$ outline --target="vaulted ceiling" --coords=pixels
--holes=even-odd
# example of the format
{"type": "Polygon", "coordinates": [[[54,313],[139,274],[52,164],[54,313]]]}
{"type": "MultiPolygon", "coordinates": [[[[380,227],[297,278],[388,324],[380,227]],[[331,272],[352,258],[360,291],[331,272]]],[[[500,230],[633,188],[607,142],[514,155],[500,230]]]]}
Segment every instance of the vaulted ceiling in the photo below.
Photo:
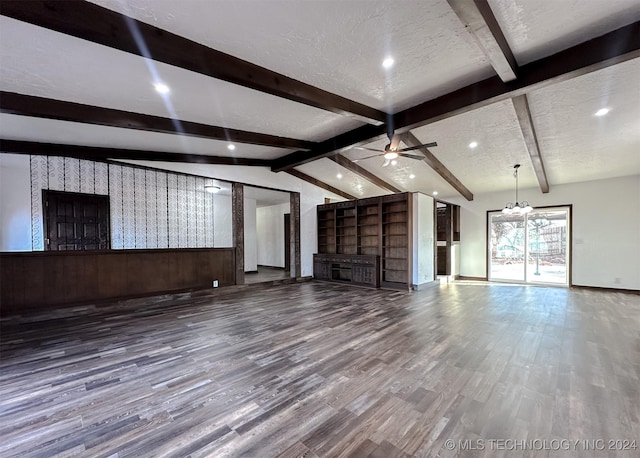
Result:
{"type": "Polygon", "coordinates": [[[536,187],[545,193],[557,185],[640,173],[640,3],[635,0],[459,0],[386,1],[294,0],[237,1],[160,0],[24,1],[1,0],[0,7],[0,133],[2,152],[52,154],[78,157],[220,164],[223,179],[225,163],[270,168],[275,172],[291,174],[347,196],[362,197],[402,191],[438,192],[442,198],[513,189],[512,165],[521,162],[520,187],[536,187]],[[394,132],[402,148],[435,141],[439,146],[411,151],[424,160],[401,157],[389,164],[362,147],[382,151],[394,132]],[[153,88],[160,81],[171,90],[162,95],[153,88]],[[381,64],[388,56],[395,61],[389,69],[381,64]],[[604,116],[594,116],[601,107],[611,110],[604,116]]]}

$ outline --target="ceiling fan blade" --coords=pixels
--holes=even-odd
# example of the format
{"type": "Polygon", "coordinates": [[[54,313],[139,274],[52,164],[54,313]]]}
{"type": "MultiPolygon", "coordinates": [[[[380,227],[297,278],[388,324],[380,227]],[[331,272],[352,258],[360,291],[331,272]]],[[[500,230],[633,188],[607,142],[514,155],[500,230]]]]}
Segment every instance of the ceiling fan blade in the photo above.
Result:
{"type": "Polygon", "coordinates": [[[355,159],[351,162],[356,162],[372,158],[381,156],[384,154],[380,153],[378,154],[361,158],[355,159]]]}
{"type": "Polygon", "coordinates": [[[438,146],[436,142],[433,142],[420,145],[405,148],[397,150],[398,153],[403,152],[410,151],[422,148],[427,148],[434,147],[438,146]]]}
{"type": "Polygon", "coordinates": [[[354,149],[370,151],[379,152],[379,153],[382,152],[380,149],[376,149],[364,147],[355,146],[350,148],[350,149],[354,149]]]}
{"type": "Polygon", "coordinates": [[[391,161],[389,159],[385,159],[384,164],[383,162],[382,167],[387,167],[391,161]]]}
{"type": "Polygon", "coordinates": [[[398,153],[399,156],[417,160],[424,160],[425,158],[425,156],[415,155],[403,153],[398,153]]]}
{"type": "Polygon", "coordinates": [[[400,136],[402,135],[394,134],[391,140],[389,149],[392,151],[397,151],[397,149],[400,143],[402,137],[400,136]]]}

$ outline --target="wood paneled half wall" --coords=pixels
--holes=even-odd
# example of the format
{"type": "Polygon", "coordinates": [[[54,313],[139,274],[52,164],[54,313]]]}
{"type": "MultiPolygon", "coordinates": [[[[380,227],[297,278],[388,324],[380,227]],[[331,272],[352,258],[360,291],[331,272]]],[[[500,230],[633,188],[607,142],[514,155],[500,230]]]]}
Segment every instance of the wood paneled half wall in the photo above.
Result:
{"type": "Polygon", "coordinates": [[[140,249],[132,250],[0,253],[0,314],[5,315],[29,310],[100,301],[199,289],[211,288],[213,280],[218,280],[220,287],[235,285],[234,248],[191,248],[187,249],[140,249]]]}

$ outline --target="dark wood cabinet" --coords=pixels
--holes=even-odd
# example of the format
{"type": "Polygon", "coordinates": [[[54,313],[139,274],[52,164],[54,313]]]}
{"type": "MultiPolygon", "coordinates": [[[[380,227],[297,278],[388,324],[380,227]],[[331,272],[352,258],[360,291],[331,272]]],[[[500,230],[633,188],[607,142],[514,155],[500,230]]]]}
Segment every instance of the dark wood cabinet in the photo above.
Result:
{"type": "Polygon", "coordinates": [[[411,261],[411,194],[403,193],[338,203],[321,205],[317,207],[318,227],[318,254],[314,258],[314,277],[318,279],[347,282],[364,285],[400,289],[408,288],[412,282],[411,261]],[[322,256],[335,254],[335,257],[322,256]]]}
{"type": "Polygon", "coordinates": [[[105,250],[110,248],[109,211],[110,207],[109,196],[104,195],[86,194],[70,192],[43,190],[44,216],[45,250],[53,251],[105,250]]]}
{"type": "Polygon", "coordinates": [[[379,256],[357,255],[321,254],[314,254],[314,275],[315,279],[350,283],[361,286],[380,287],[379,276],[379,256]]]}

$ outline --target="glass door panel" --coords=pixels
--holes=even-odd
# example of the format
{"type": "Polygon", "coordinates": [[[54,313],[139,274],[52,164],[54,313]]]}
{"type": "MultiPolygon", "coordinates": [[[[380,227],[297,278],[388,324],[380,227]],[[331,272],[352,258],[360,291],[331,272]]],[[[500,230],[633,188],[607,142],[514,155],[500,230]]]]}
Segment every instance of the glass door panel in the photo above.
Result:
{"type": "Polygon", "coordinates": [[[526,245],[525,220],[524,216],[508,215],[504,215],[501,213],[494,213],[489,215],[490,219],[489,232],[489,269],[488,276],[489,280],[514,281],[525,282],[525,249],[526,245]]]}
{"type": "Polygon", "coordinates": [[[527,265],[526,274],[527,282],[538,283],[550,283],[568,285],[568,267],[569,251],[568,238],[569,230],[568,223],[569,219],[568,208],[545,209],[535,210],[527,215],[527,265]]]}

